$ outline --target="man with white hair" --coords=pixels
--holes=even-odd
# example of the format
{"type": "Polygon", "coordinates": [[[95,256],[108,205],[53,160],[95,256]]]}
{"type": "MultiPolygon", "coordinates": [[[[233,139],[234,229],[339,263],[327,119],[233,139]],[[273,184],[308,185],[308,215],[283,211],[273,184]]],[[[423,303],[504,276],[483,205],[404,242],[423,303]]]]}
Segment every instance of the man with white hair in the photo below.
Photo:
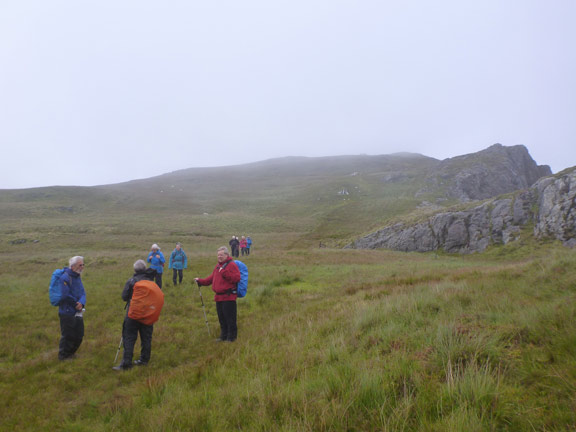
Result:
{"type": "Polygon", "coordinates": [[[237,337],[237,306],[236,302],[237,296],[237,283],[240,281],[241,275],[237,265],[229,254],[227,247],[223,246],[217,249],[217,264],[211,275],[205,279],[195,278],[199,286],[206,286],[211,285],[214,292],[217,312],[221,330],[219,341],[234,342],[237,337]]]}
{"type": "Polygon", "coordinates": [[[74,256],[69,261],[69,267],[65,267],[62,275],[59,280],[61,295],[61,299],[59,305],[59,313],[61,332],[61,337],[59,345],[59,360],[66,360],[74,358],[76,352],[82,343],[84,332],[83,312],[86,302],[86,293],[81,278],[81,274],[84,268],[84,258],[81,256],[74,256]]]}

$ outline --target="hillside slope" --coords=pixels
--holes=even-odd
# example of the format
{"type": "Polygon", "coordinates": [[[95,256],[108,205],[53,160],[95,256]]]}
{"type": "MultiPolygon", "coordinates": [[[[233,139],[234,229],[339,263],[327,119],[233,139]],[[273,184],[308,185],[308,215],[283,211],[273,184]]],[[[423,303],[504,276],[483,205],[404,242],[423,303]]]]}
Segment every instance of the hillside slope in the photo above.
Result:
{"type": "Polygon", "coordinates": [[[151,213],[178,231],[194,225],[200,233],[228,236],[231,232],[282,231],[297,233],[302,241],[314,243],[318,241],[338,246],[364,233],[432,205],[444,207],[480,195],[510,192],[535,180],[539,173],[549,172],[549,167],[538,167],[524,146],[507,147],[496,145],[480,152],[442,161],[420,155],[407,153],[376,156],[364,155],[314,158],[292,157],[275,159],[237,166],[209,168],[190,168],[146,179],[95,187],[56,187],[0,192],[0,215],[6,228],[13,228],[21,219],[36,218],[62,219],[64,225],[67,219],[82,217],[88,222],[112,225],[126,213],[135,218],[144,218],[151,213]],[[470,185],[480,184],[476,189],[470,185]]]}

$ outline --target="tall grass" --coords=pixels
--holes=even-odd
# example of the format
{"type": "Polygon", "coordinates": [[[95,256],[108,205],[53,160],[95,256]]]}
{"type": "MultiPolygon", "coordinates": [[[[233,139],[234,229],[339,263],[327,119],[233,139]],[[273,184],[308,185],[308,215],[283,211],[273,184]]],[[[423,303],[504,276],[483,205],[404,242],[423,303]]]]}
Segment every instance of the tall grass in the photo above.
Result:
{"type": "MultiPolygon", "coordinates": [[[[239,339],[233,344],[217,344],[208,336],[198,291],[191,278],[209,274],[215,263],[215,250],[227,237],[189,237],[189,265],[183,286],[170,287],[170,275],[165,276],[166,305],[154,330],[151,365],[119,374],[111,369],[118,344],[124,310],[120,295],[124,283],[131,275],[131,264],[147,252],[148,243],[138,233],[114,234],[98,228],[96,233],[54,234],[52,245],[6,245],[1,255],[5,264],[0,270],[0,323],[3,339],[0,349],[0,430],[126,431],[221,430],[336,431],[556,431],[576,429],[576,306],[576,252],[552,245],[509,259],[496,252],[465,257],[368,251],[320,249],[277,249],[279,236],[270,234],[257,238],[254,253],[244,259],[251,271],[248,297],[238,301],[239,339]],[[83,279],[87,290],[86,335],[76,361],[57,362],[58,327],[57,310],[48,304],[47,288],[50,272],[75,254],[74,237],[83,250],[87,266],[83,279]],[[111,248],[120,236],[123,247],[111,248]]],[[[208,321],[214,335],[218,326],[211,290],[202,288],[208,321]]],[[[165,242],[182,235],[178,226],[165,242]]]]}

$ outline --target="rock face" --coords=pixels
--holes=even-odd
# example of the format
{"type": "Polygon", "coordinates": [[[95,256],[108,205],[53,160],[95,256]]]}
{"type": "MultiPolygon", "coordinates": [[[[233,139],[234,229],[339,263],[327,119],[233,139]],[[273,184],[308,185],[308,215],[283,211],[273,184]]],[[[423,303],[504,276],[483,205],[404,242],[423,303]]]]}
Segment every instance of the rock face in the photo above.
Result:
{"type": "Polygon", "coordinates": [[[572,168],[557,178],[546,178],[539,182],[535,185],[539,199],[537,217],[535,221],[534,234],[538,237],[552,237],[561,241],[566,245],[572,247],[576,245],[576,168],[572,168]]]}
{"type": "Polygon", "coordinates": [[[500,144],[494,144],[485,150],[475,153],[443,160],[427,177],[425,186],[418,194],[422,194],[444,188],[447,197],[457,199],[462,202],[477,200],[482,200],[529,187],[535,183],[539,178],[552,174],[550,167],[546,165],[538,166],[524,146],[520,145],[507,147],[500,144]]]}
{"type": "Polygon", "coordinates": [[[523,226],[529,223],[534,224],[533,235],[538,238],[554,238],[571,247],[576,245],[576,166],[558,175],[541,179],[528,189],[517,192],[511,197],[498,198],[487,201],[475,207],[461,211],[437,213],[423,222],[409,226],[400,223],[386,228],[359,239],[345,247],[366,249],[383,248],[401,251],[416,251],[423,252],[441,249],[447,252],[469,253],[482,251],[491,244],[505,244],[515,239],[523,226]]]}

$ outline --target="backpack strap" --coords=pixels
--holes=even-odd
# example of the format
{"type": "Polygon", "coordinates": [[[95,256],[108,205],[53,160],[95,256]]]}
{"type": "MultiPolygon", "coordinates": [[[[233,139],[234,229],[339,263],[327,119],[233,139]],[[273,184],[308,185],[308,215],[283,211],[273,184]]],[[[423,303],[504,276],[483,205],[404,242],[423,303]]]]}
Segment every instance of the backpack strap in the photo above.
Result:
{"type": "MultiPolygon", "coordinates": [[[[219,293],[222,294],[229,294],[227,295],[233,294],[237,294],[237,288],[232,288],[234,289],[230,289],[223,293],[219,293]]],[[[228,264],[234,260],[229,260],[231,261],[228,261],[221,266],[221,270],[225,269],[228,264]]]]}

